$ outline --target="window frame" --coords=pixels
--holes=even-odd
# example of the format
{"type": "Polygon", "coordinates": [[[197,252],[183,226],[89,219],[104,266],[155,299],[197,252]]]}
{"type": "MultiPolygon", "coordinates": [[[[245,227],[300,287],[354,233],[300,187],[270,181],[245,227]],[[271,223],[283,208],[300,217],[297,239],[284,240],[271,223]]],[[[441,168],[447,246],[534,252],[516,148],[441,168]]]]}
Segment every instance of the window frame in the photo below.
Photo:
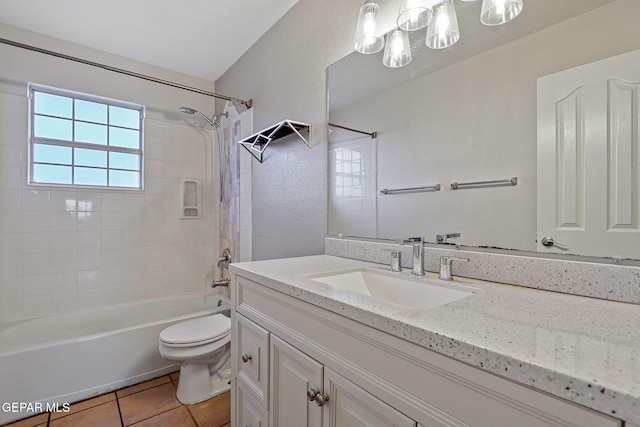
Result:
{"type": "MultiPolygon", "coordinates": [[[[30,82],[28,86],[29,111],[28,118],[28,146],[27,185],[32,186],[102,189],[143,191],[144,187],[144,131],[145,109],[144,105],[114,99],[30,82]],[[75,100],[91,102],[106,105],[108,110],[110,106],[139,111],[139,142],[138,149],[109,145],[109,139],[110,129],[118,129],[135,130],[131,128],[109,124],[107,118],[107,123],[100,123],[80,119],[76,119],[75,100]],[[44,114],[35,114],[35,96],[34,92],[59,96],[71,99],[72,105],[72,111],[71,118],[67,119],[71,122],[72,140],[65,140],[35,136],[35,116],[61,118],[54,116],[48,116],[44,114]],[[35,144],[39,144],[57,147],[71,147],[71,161],[68,165],[71,169],[71,183],[62,183],[40,182],[34,180],[34,164],[49,164],[45,162],[35,162],[33,153],[35,144]],[[75,141],[75,123],[98,124],[106,127],[107,140],[106,144],[75,141]],[[106,167],[79,165],[75,164],[74,148],[102,151],[106,153],[106,167]],[[74,184],[76,167],[104,170],[106,173],[107,185],[74,184]],[[138,170],[115,168],[110,168],[109,163],[109,153],[138,154],[138,170]],[[139,185],[136,187],[109,185],[110,174],[111,170],[116,171],[139,172],[139,185]]],[[[59,163],[50,163],[54,165],[59,165],[59,163]]]]}

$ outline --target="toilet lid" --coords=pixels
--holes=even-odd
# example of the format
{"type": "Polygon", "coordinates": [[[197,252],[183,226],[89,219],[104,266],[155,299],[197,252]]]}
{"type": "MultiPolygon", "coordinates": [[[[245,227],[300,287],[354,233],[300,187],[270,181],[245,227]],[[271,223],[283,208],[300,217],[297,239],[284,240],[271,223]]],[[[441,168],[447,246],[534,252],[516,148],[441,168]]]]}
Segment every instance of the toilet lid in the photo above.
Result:
{"type": "Polygon", "coordinates": [[[231,319],[221,314],[214,315],[198,318],[180,322],[163,330],[160,335],[160,340],[169,344],[181,344],[196,343],[204,341],[213,341],[226,335],[230,332],[231,326],[231,319]]]}

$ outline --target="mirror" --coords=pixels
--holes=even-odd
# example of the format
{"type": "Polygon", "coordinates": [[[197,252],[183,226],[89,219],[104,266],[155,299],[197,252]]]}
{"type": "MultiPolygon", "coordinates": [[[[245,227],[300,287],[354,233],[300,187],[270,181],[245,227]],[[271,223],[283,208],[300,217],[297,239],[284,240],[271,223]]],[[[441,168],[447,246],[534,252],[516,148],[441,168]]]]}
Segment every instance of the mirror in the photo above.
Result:
{"type": "MultiPolygon", "coordinates": [[[[462,39],[451,48],[437,51],[424,47],[425,30],[410,34],[413,56],[412,62],[403,68],[389,69],[382,65],[382,54],[364,55],[355,52],[328,67],[329,124],[329,235],[390,239],[424,236],[427,242],[435,242],[437,233],[460,232],[460,237],[449,241],[460,245],[533,251],[546,250],[536,242],[542,237],[536,235],[537,201],[537,112],[536,107],[538,78],[640,48],[635,17],[640,16],[640,8],[635,0],[525,0],[523,13],[511,22],[500,27],[485,27],[479,21],[481,1],[463,2],[455,0],[462,39]],[[517,184],[453,190],[450,183],[507,180],[517,176],[517,184]],[[442,190],[381,195],[380,190],[438,185],[442,190]],[[367,133],[377,132],[376,137],[344,129],[340,126],[367,133]]],[[[549,249],[548,253],[590,255],[576,251],[564,251],[557,246],[549,249]]],[[[387,10],[397,10],[397,3],[388,1],[387,10]]]]}

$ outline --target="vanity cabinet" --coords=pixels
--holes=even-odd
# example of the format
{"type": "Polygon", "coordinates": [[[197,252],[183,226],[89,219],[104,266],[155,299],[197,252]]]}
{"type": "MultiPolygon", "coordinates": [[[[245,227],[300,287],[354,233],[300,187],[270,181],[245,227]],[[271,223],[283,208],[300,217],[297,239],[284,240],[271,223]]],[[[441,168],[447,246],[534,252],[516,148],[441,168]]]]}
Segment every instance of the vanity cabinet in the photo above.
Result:
{"type": "Polygon", "coordinates": [[[355,321],[307,303],[233,274],[234,338],[232,356],[234,376],[232,426],[264,426],[264,416],[268,415],[269,427],[309,426],[318,427],[395,426],[409,427],[472,426],[504,426],[622,427],[621,421],[488,373],[355,321]]]}

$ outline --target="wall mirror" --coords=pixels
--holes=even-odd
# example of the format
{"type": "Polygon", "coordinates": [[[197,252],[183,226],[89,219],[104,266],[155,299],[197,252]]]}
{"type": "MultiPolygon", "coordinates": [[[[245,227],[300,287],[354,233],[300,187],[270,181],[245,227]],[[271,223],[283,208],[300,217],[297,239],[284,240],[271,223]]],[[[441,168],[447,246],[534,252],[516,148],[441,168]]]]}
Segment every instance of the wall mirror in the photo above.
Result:
{"type": "MultiPolygon", "coordinates": [[[[409,33],[413,60],[402,68],[389,69],[382,64],[382,52],[366,55],[355,52],[328,67],[329,130],[329,205],[328,234],[381,239],[395,239],[422,236],[429,242],[436,242],[436,235],[449,232],[460,233],[460,237],[449,241],[461,245],[609,258],[640,259],[640,229],[635,233],[633,249],[621,255],[614,250],[597,250],[599,241],[587,242],[575,247],[558,239],[551,247],[541,245],[537,227],[538,212],[547,208],[538,202],[538,174],[557,174],[555,170],[538,170],[538,78],[640,49],[635,18],[640,12],[637,0],[525,0],[522,14],[502,27],[486,27],[479,22],[481,1],[467,2],[455,0],[461,36],[460,41],[451,48],[433,51],[424,46],[425,31],[409,33]],[[453,190],[450,184],[456,182],[508,181],[517,176],[517,185],[480,186],[453,190]],[[409,191],[398,194],[381,194],[383,190],[438,186],[440,191],[409,191]]],[[[637,205],[640,194],[637,170],[640,157],[633,162],[635,192],[631,202],[637,205]]],[[[381,15],[397,12],[397,3],[390,0],[381,4],[381,15]]],[[[580,202],[588,212],[593,206],[586,200],[580,202]]],[[[637,91],[631,90],[631,102],[637,102],[637,91]]],[[[637,131],[631,144],[638,145],[637,131]]]]}

